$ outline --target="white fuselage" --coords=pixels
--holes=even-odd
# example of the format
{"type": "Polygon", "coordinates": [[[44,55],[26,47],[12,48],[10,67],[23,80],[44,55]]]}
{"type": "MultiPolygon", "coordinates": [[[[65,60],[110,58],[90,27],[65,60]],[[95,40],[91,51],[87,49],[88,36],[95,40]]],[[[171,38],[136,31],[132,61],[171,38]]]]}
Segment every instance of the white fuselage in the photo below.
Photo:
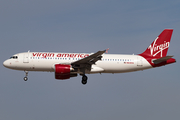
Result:
{"type": "MultiPolygon", "coordinates": [[[[17,70],[30,71],[48,71],[53,72],[55,71],[54,66],[56,64],[67,64],[71,65],[71,63],[90,55],[92,54],[82,53],[55,53],[33,52],[27,52],[23,53],[16,54],[13,56],[18,56],[7,60],[2,64],[8,68],[17,70]]],[[[138,55],[130,55],[112,54],[103,54],[102,57],[102,59],[93,64],[90,71],[87,71],[85,72],[89,74],[94,73],[120,73],[129,72],[147,69],[152,68],[152,67],[147,60],[142,57],[138,55]]]]}

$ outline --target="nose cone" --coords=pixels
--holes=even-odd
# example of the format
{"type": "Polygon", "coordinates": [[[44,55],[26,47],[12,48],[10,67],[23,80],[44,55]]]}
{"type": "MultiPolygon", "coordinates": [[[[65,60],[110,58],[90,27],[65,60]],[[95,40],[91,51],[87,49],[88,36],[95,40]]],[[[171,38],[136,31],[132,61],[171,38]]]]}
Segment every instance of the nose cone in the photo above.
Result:
{"type": "Polygon", "coordinates": [[[3,66],[8,68],[10,63],[9,63],[7,60],[3,62],[3,66]]]}

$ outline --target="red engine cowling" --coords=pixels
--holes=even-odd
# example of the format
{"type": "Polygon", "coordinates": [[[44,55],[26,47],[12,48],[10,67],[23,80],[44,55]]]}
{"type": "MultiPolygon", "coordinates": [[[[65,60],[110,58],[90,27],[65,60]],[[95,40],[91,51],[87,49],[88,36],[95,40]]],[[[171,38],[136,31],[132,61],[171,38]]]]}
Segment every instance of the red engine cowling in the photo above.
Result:
{"type": "Polygon", "coordinates": [[[58,64],[56,64],[55,67],[55,78],[58,79],[63,79],[61,80],[65,79],[69,79],[70,77],[70,65],[58,64]]]}

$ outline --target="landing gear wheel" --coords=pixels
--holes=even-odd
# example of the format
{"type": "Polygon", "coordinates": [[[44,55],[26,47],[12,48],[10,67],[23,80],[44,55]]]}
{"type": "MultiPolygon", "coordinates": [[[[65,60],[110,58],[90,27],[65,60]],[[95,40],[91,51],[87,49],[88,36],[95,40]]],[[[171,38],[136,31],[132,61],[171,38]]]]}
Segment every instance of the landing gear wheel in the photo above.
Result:
{"type": "Polygon", "coordinates": [[[25,74],[24,81],[27,81],[28,79],[27,75],[28,77],[28,71],[24,71],[26,75],[25,74]]]}
{"type": "Polygon", "coordinates": [[[84,85],[87,84],[87,80],[82,80],[82,84],[84,85]]]}
{"type": "Polygon", "coordinates": [[[26,77],[24,77],[24,81],[27,81],[29,79],[26,77]]]}
{"type": "Polygon", "coordinates": [[[89,78],[85,75],[83,75],[82,79],[82,83],[83,85],[87,84],[87,79],[89,78]]]}

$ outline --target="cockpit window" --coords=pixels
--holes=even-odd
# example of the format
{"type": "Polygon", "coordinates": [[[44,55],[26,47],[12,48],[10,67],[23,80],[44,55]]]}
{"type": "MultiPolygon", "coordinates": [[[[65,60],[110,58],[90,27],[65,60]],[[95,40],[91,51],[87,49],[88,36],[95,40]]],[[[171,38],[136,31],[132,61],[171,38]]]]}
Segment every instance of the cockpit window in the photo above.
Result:
{"type": "Polygon", "coordinates": [[[10,59],[18,59],[18,57],[17,56],[14,56],[10,57],[10,59]]]}

